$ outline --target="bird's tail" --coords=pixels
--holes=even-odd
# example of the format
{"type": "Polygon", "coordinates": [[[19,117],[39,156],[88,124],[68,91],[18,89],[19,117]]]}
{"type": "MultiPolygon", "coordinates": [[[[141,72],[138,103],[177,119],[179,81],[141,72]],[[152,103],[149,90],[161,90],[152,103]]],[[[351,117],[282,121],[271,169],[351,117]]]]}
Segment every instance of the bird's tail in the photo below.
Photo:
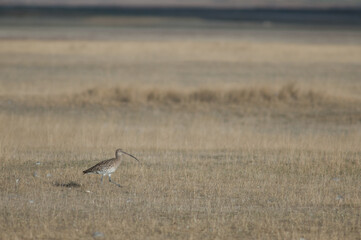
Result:
{"type": "Polygon", "coordinates": [[[86,174],[90,172],[88,168],[87,170],[85,170],[84,169],[83,174],[86,174]]]}

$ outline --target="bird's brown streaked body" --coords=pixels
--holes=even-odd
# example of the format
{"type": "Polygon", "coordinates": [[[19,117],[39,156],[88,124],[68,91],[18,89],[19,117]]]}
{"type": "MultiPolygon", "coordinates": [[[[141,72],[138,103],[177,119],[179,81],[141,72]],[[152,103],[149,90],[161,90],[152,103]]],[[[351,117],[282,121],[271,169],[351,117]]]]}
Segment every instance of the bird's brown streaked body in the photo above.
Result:
{"type": "Polygon", "coordinates": [[[111,174],[116,171],[116,170],[119,166],[121,162],[121,155],[124,154],[129,156],[133,158],[139,162],[137,158],[130,154],[125,152],[121,149],[117,149],[115,153],[115,158],[105,160],[82,172],[85,174],[89,174],[91,173],[98,174],[102,175],[101,179],[101,183],[102,181],[104,176],[107,175],[109,176],[109,182],[110,182],[120,187],[120,185],[116,183],[111,181],[111,174]]]}

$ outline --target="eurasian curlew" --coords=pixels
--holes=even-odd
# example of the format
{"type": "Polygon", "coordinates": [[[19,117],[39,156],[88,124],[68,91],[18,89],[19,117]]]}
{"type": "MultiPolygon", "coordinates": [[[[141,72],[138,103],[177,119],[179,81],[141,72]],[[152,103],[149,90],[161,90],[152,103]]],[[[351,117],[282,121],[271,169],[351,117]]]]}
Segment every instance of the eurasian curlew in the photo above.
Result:
{"type": "Polygon", "coordinates": [[[91,173],[103,175],[101,177],[101,182],[103,181],[103,177],[106,175],[110,176],[109,177],[109,182],[113,183],[119,187],[122,187],[119,184],[111,181],[111,174],[116,171],[116,170],[119,166],[121,161],[121,155],[124,154],[129,156],[133,158],[139,162],[137,158],[130,154],[125,152],[121,149],[117,149],[115,153],[115,158],[105,160],[82,172],[85,174],[89,174],[91,173]]]}

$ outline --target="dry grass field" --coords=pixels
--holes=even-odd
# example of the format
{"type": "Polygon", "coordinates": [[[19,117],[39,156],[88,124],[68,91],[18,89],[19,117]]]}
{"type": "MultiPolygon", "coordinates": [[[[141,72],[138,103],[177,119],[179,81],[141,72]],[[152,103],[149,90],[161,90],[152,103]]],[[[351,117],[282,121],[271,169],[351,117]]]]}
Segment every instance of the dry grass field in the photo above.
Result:
{"type": "MultiPolygon", "coordinates": [[[[241,29],[231,34],[227,29],[224,35],[212,35],[212,30],[195,36],[192,31],[187,35],[185,30],[170,30],[158,36],[142,29],[118,30],[132,33],[123,38],[86,40],[87,35],[80,39],[73,39],[69,36],[44,39],[46,27],[9,27],[0,32],[0,202],[0,239],[171,239],[361,239],[361,44],[352,36],[359,36],[359,32],[322,32],[336,37],[343,33],[349,41],[341,39],[331,44],[324,39],[314,41],[315,32],[303,30],[302,39],[277,38],[278,30],[263,29],[245,38],[241,29]],[[141,160],[141,165],[127,157],[111,178],[121,184],[121,189],[105,181],[101,184],[99,175],[83,175],[82,171],[102,160],[113,157],[116,148],[122,148],[141,160]]],[[[89,31],[89,36],[102,34],[98,31],[89,31]]],[[[70,34],[78,31],[69,27],[70,34]]]]}

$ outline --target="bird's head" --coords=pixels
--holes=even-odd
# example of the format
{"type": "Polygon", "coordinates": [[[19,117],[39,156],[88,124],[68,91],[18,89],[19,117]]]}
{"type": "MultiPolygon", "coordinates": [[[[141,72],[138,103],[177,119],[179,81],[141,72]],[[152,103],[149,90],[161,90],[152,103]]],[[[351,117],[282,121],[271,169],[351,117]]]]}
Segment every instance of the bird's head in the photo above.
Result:
{"type": "Polygon", "coordinates": [[[125,152],[121,149],[117,149],[115,154],[116,158],[118,158],[123,154],[127,155],[133,158],[137,161],[139,162],[139,160],[137,158],[130,154],[125,152]]]}
{"type": "Polygon", "coordinates": [[[120,157],[123,153],[123,150],[121,149],[117,149],[115,153],[116,158],[120,157]]]}

